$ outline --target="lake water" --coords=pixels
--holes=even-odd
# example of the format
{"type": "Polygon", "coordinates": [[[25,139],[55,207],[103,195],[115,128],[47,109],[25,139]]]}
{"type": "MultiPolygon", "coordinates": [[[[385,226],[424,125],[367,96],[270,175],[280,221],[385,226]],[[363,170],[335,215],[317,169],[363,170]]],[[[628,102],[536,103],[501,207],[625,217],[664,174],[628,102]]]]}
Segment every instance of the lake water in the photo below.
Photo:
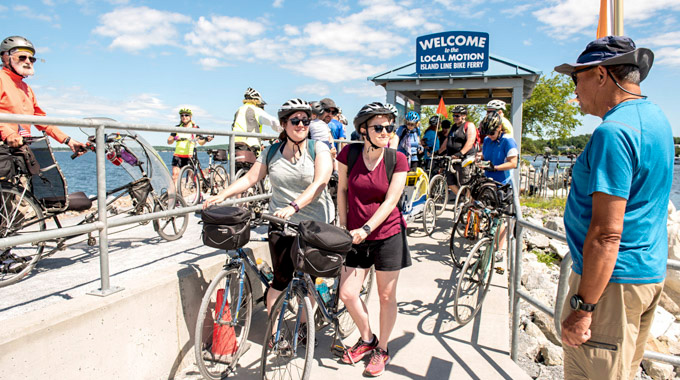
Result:
{"type": "MultiPolygon", "coordinates": [[[[88,153],[74,160],[70,159],[71,152],[55,152],[55,156],[61,167],[67,180],[70,193],[81,191],[88,195],[95,195],[97,190],[96,187],[96,169],[95,154],[88,153]]],[[[124,170],[111,164],[107,161],[106,169],[107,179],[107,188],[111,190],[115,186],[120,186],[129,182],[130,178],[124,170]]],[[[670,198],[676,208],[680,208],[680,162],[676,162],[674,168],[673,183],[671,191],[670,198]]],[[[161,157],[171,171],[172,152],[159,152],[161,157]]],[[[204,152],[199,152],[199,158],[203,168],[207,167],[208,161],[208,155],[204,152]]],[[[540,156],[534,163],[532,157],[528,157],[529,162],[534,166],[539,167],[542,163],[540,156]]],[[[564,164],[565,168],[569,164],[564,164]]]]}

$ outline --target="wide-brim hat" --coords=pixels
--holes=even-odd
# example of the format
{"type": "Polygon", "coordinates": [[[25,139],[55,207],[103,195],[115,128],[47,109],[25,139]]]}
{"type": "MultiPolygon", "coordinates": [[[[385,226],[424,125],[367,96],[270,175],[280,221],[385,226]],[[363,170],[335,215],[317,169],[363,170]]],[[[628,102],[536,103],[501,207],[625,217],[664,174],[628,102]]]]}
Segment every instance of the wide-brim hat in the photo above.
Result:
{"type": "Polygon", "coordinates": [[[567,63],[555,67],[554,70],[559,73],[569,75],[573,72],[583,67],[600,65],[607,66],[628,64],[637,66],[639,69],[641,82],[646,78],[652,66],[654,58],[654,54],[650,49],[644,48],[637,48],[633,40],[628,37],[622,36],[607,36],[590,42],[578,58],[576,63],[571,64],[567,63]]]}

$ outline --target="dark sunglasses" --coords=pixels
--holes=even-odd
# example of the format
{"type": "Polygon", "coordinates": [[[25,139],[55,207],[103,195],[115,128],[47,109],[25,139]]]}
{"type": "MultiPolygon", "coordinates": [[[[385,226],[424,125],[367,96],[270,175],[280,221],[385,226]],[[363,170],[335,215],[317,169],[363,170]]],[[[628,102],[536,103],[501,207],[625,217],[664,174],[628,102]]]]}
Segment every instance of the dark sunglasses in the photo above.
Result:
{"type": "Polygon", "coordinates": [[[23,62],[27,60],[28,59],[31,63],[35,63],[37,59],[38,58],[32,57],[34,56],[21,55],[17,57],[20,62],[23,62]]]}
{"type": "Polygon", "coordinates": [[[311,121],[310,119],[306,118],[302,119],[296,118],[291,118],[293,119],[289,119],[289,120],[294,126],[299,124],[301,121],[304,126],[309,126],[311,121]]]}
{"type": "Polygon", "coordinates": [[[460,114],[454,114],[453,117],[461,117],[464,115],[460,114]]]}
{"type": "Polygon", "coordinates": [[[590,66],[579,70],[576,70],[571,73],[571,77],[573,81],[575,86],[577,85],[577,74],[580,73],[590,70],[598,66],[590,66]]]}
{"type": "Polygon", "coordinates": [[[393,124],[391,124],[386,126],[380,125],[369,126],[369,128],[373,128],[374,129],[376,133],[382,133],[383,129],[388,133],[392,133],[395,129],[397,127],[393,124]]]}
{"type": "Polygon", "coordinates": [[[324,109],[324,110],[325,113],[329,113],[334,116],[338,115],[339,111],[336,109],[324,109]]]}
{"type": "Polygon", "coordinates": [[[188,114],[181,114],[181,117],[189,117],[192,115],[188,114]]]}

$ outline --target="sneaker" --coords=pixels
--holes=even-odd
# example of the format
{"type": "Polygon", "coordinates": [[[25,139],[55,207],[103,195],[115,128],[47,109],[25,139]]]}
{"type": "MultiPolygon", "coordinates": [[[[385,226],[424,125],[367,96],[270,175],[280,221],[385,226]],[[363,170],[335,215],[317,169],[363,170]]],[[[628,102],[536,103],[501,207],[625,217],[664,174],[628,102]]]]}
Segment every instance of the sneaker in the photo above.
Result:
{"type": "Polygon", "coordinates": [[[504,249],[500,250],[497,250],[495,254],[495,262],[498,263],[502,262],[505,255],[506,250],[504,249]]]}
{"type": "Polygon", "coordinates": [[[371,355],[369,363],[366,367],[364,373],[365,375],[375,377],[380,376],[384,371],[386,366],[390,361],[390,357],[388,352],[383,350],[380,348],[376,348],[371,355]]]}
{"type": "Polygon", "coordinates": [[[372,342],[364,342],[360,337],[357,342],[357,343],[344,353],[342,358],[342,362],[346,364],[352,364],[357,362],[376,348],[378,344],[378,340],[375,334],[373,334],[372,342]]]}

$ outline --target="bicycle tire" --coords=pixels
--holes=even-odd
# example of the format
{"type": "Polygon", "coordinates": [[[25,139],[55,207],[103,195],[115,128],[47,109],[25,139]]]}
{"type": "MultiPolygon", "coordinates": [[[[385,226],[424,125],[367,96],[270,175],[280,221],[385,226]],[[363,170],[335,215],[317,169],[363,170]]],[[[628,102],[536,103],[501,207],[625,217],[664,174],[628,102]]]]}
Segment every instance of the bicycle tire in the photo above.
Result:
{"type": "Polygon", "coordinates": [[[428,199],[425,204],[423,210],[422,216],[421,216],[425,233],[429,236],[431,236],[435,229],[437,216],[436,207],[435,203],[433,199],[428,199]]]}
{"type": "Polygon", "coordinates": [[[177,188],[177,196],[182,198],[186,201],[187,205],[192,206],[198,204],[201,198],[201,180],[192,166],[184,166],[181,170],[177,179],[176,190],[177,188]]]}
{"type": "MultiPolygon", "coordinates": [[[[260,190],[260,186],[259,181],[239,195],[241,198],[253,196],[259,194],[260,190]]],[[[249,169],[247,168],[242,168],[237,171],[234,177],[234,182],[235,182],[242,177],[246,175],[249,169]]],[[[244,202],[240,205],[245,208],[249,208],[254,205],[254,202],[244,202]]]]}
{"type": "Polygon", "coordinates": [[[278,297],[269,315],[265,332],[261,361],[261,376],[263,380],[270,380],[283,378],[283,374],[287,374],[287,378],[292,379],[308,380],[310,378],[314,352],[314,322],[309,296],[303,293],[301,288],[292,288],[292,296],[297,302],[298,308],[283,307],[284,303],[289,292],[285,291],[278,297]],[[306,344],[292,343],[298,341],[298,334],[296,330],[300,317],[299,312],[306,317],[306,328],[307,340],[306,344]],[[271,338],[275,330],[281,338],[275,343],[271,338]],[[269,345],[271,339],[273,345],[269,345]]]}
{"type": "Polygon", "coordinates": [[[232,268],[219,272],[211,282],[203,297],[198,313],[194,337],[195,342],[194,347],[196,363],[202,376],[207,379],[221,379],[227,376],[235,368],[239,358],[246,350],[246,344],[252,318],[253,299],[248,274],[244,272],[242,292],[240,306],[238,308],[239,268],[232,268]],[[220,290],[227,295],[228,311],[225,307],[221,313],[222,305],[218,294],[220,290]],[[220,322],[231,322],[232,327],[225,323],[220,323],[215,320],[221,314],[220,322]],[[220,338],[215,346],[216,336],[220,338]],[[233,336],[233,340],[225,338],[233,336]]]}
{"type": "MultiPolygon", "coordinates": [[[[0,237],[4,238],[28,233],[44,231],[46,227],[43,217],[42,209],[27,190],[11,187],[2,187],[0,191],[0,237]]],[[[44,242],[37,243],[26,243],[7,248],[0,251],[0,287],[8,286],[19,281],[28,275],[40,259],[45,246],[44,242]]]]}
{"type": "MultiPolygon", "coordinates": [[[[170,241],[176,240],[182,237],[188,226],[189,218],[187,214],[180,215],[166,218],[162,218],[153,220],[154,230],[164,239],[170,241]],[[179,223],[176,222],[181,219],[181,224],[178,230],[177,226],[179,223]],[[169,225],[173,228],[169,233],[167,230],[169,225]]],[[[167,203],[167,193],[161,197],[160,202],[154,205],[154,212],[164,211],[168,209],[161,204],[167,203]]],[[[175,207],[186,207],[186,201],[181,197],[176,195],[176,203],[175,207]]]]}
{"type": "Polygon", "coordinates": [[[448,192],[448,187],[446,179],[443,175],[437,173],[431,180],[429,186],[430,192],[429,197],[433,199],[436,206],[436,215],[439,216],[444,212],[447,204],[449,195],[448,192]]]}
{"type": "MultiPolygon", "coordinates": [[[[343,311],[344,305],[338,297],[338,310],[342,310],[338,315],[338,332],[341,338],[345,338],[351,334],[356,329],[356,325],[350,314],[345,308],[343,311]]],[[[371,267],[367,274],[361,289],[359,297],[365,305],[367,305],[370,297],[375,275],[375,271],[374,267],[371,267]]]]}
{"type": "Polygon", "coordinates": [[[464,185],[458,189],[454,205],[454,212],[453,221],[457,220],[459,214],[463,207],[469,203],[473,200],[472,195],[472,190],[470,186],[464,185]]]}
{"type": "Polygon", "coordinates": [[[472,205],[467,205],[460,211],[458,218],[454,223],[451,234],[450,241],[450,248],[449,252],[453,263],[459,269],[463,267],[465,259],[472,248],[476,244],[479,239],[481,226],[481,221],[478,214],[474,210],[472,205]]]}
{"type": "Polygon", "coordinates": [[[225,168],[220,165],[216,165],[210,174],[210,189],[209,193],[212,195],[216,195],[226,188],[229,184],[229,180],[228,175],[225,168]]]}
{"type": "Polygon", "coordinates": [[[495,257],[493,250],[493,240],[487,237],[479,241],[473,248],[459,276],[455,294],[454,305],[454,319],[462,326],[470,322],[477,314],[481,308],[489,287],[494,269],[495,257]]]}

